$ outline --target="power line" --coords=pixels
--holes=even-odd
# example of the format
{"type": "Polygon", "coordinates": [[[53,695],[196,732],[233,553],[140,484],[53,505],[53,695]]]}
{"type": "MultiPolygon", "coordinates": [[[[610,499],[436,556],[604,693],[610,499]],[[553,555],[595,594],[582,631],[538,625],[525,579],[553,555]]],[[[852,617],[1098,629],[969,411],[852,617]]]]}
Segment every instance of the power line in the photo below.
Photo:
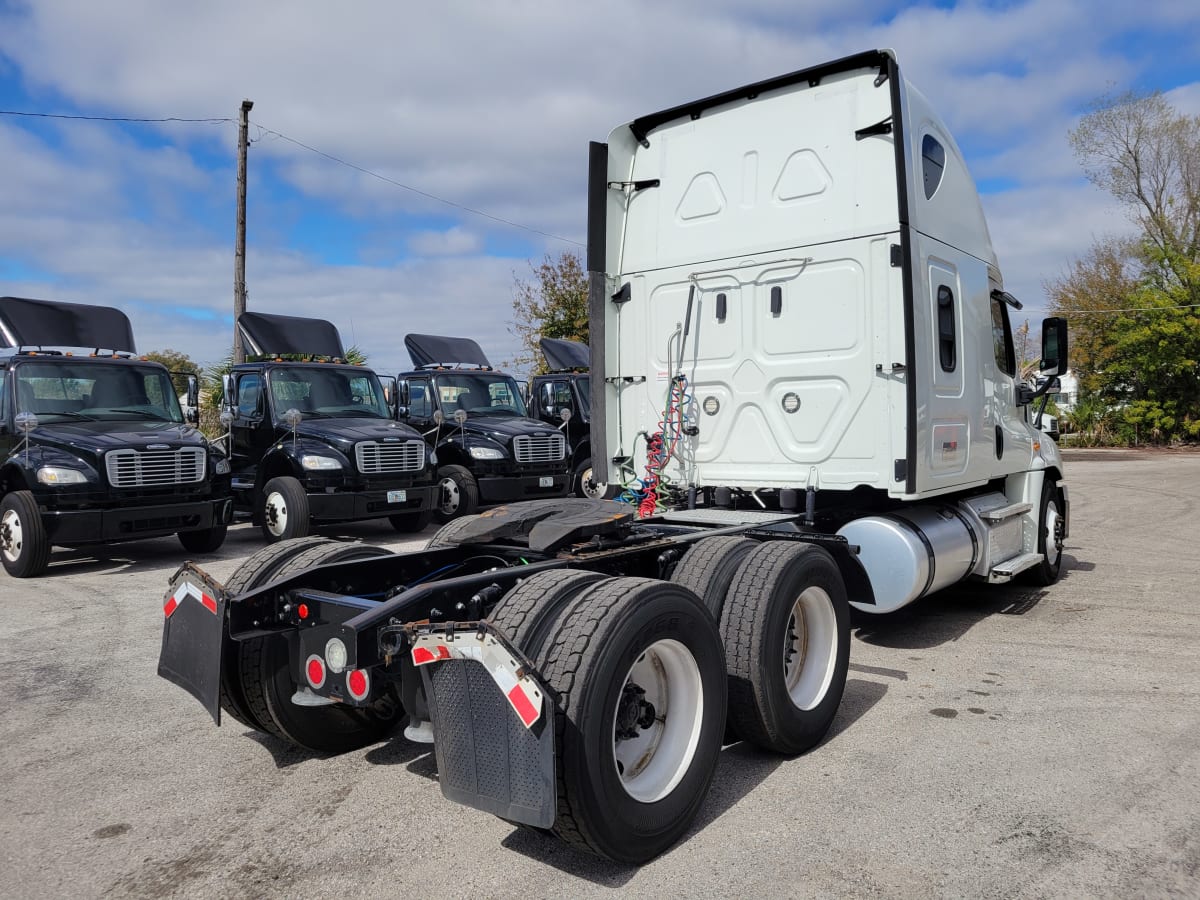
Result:
{"type": "MultiPolygon", "coordinates": [[[[255,124],[261,134],[271,135],[330,161],[402,189],[458,210],[514,228],[576,246],[584,246],[581,242],[516,222],[442,197],[401,182],[331,154],[277,131],[255,124]]],[[[0,110],[0,115],[17,117],[127,123],[165,123],[218,124],[233,123],[235,119],[227,117],[194,118],[178,117],[133,117],[46,113],[8,110],[0,110]]]]}
{"type": "Polygon", "coordinates": [[[212,124],[233,123],[234,119],[226,117],[196,118],[174,117],[129,117],[64,114],[6,110],[0,110],[0,115],[19,117],[93,121],[138,123],[189,123],[212,124]]]}
{"type": "Polygon", "coordinates": [[[584,246],[581,242],[525,225],[455,202],[403,183],[318,149],[277,131],[258,125],[261,133],[273,136],[293,144],[326,159],[415,194],[462,211],[478,216],[515,228],[537,234],[548,238],[577,246],[584,246]]]}
{"type": "Polygon", "coordinates": [[[1072,310],[1064,311],[1064,315],[1068,317],[1080,315],[1092,315],[1133,312],[1142,312],[1146,311],[1155,312],[1200,308],[1200,304],[1184,305],[1157,307],[1083,310],[1072,310]]]}

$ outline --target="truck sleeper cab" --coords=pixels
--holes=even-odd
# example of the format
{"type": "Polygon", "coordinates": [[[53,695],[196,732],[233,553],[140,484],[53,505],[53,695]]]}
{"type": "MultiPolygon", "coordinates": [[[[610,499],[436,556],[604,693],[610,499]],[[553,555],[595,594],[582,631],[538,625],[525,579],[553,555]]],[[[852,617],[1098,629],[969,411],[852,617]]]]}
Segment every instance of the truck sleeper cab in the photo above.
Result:
{"type": "Polygon", "coordinates": [[[184,548],[192,553],[210,553],[222,544],[231,513],[228,457],[193,427],[197,384],[194,375],[189,378],[189,415],[185,418],[169,373],[161,364],[132,357],[133,341],[127,318],[117,309],[6,297],[0,299],[0,341],[13,347],[0,358],[0,557],[10,576],[35,577],[48,567],[51,545],[74,547],[177,534],[184,548]],[[32,349],[28,347],[75,347],[85,340],[92,346],[82,351],[32,349]],[[98,353],[96,344],[120,349],[98,353]]]}
{"type": "Polygon", "coordinates": [[[245,334],[254,334],[252,348],[278,347],[279,358],[236,365],[225,380],[234,494],[238,511],[260,526],[268,542],[307,535],[312,525],[386,517],[398,532],[416,532],[431,522],[433,491],[426,447],[421,436],[395,418],[378,376],[368,368],[339,362],[286,362],[281,355],[299,355],[298,347],[315,346],[339,360],[343,352],[334,326],[324,321],[246,312],[238,321],[245,334]]]}
{"type": "Polygon", "coordinates": [[[405,340],[417,369],[399,375],[400,418],[424,434],[436,459],[439,493],[435,508],[435,519],[443,523],[474,512],[480,505],[563,496],[570,490],[571,475],[567,453],[567,439],[561,428],[552,428],[529,417],[522,393],[513,376],[494,371],[474,340],[424,335],[407,335],[405,340]]]}

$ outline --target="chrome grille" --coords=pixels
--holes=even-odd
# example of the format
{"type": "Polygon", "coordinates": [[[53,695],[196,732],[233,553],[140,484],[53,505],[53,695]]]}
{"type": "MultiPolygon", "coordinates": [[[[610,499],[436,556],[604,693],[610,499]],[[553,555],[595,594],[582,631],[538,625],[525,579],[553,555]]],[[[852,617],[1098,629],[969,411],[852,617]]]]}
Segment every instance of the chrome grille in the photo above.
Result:
{"type": "Polygon", "coordinates": [[[524,435],[516,437],[513,443],[515,460],[519,463],[556,462],[565,459],[566,447],[565,437],[560,433],[533,435],[524,435]]]}
{"type": "Polygon", "coordinates": [[[355,445],[356,463],[359,471],[365,474],[374,474],[404,472],[417,472],[423,469],[425,464],[425,442],[418,440],[411,440],[403,443],[362,442],[355,445]]]}
{"type": "Polygon", "coordinates": [[[108,480],[111,485],[118,488],[156,486],[196,483],[203,480],[205,473],[205,451],[201,448],[192,447],[173,450],[145,450],[124,449],[109,452],[105,458],[108,480]]]}

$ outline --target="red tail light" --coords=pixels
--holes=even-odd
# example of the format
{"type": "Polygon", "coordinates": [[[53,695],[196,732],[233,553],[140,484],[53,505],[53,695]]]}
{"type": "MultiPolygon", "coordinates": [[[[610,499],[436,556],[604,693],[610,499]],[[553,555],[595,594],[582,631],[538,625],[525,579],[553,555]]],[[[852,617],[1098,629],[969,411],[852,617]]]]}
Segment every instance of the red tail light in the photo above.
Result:
{"type": "Polygon", "coordinates": [[[351,671],[347,674],[346,683],[348,692],[353,699],[357,701],[362,701],[368,695],[370,688],[370,681],[367,672],[363,670],[356,669],[351,671]]]}
{"type": "Polygon", "coordinates": [[[326,678],[326,667],[324,662],[320,656],[314,654],[309,656],[306,662],[305,669],[306,676],[309,683],[314,689],[319,689],[324,686],[326,678]]]}

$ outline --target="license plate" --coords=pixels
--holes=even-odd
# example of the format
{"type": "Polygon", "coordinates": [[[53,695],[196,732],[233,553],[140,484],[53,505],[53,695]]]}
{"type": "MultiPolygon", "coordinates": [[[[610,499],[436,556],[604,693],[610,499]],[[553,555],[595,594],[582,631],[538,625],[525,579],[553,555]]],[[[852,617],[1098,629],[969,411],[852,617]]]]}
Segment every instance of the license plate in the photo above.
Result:
{"type": "Polygon", "coordinates": [[[387,492],[387,502],[390,504],[405,502],[407,498],[406,491],[404,490],[393,490],[387,492]]]}
{"type": "Polygon", "coordinates": [[[539,477],[539,487],[546,488],[553,487],[554,483],[554,478],[549,476],[539,477]]]}

